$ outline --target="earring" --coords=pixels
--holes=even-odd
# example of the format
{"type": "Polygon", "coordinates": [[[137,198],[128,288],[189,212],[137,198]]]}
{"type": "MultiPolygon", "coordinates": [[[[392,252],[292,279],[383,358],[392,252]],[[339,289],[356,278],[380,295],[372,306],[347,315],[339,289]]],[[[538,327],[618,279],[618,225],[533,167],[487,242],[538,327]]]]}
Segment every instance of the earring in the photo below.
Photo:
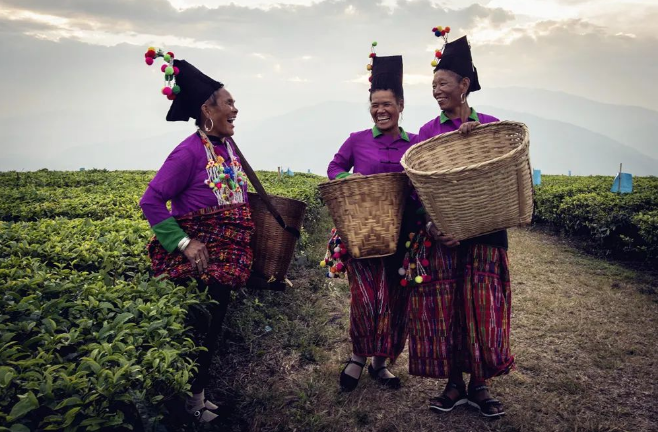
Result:
{"type": "Polygon", "coordinates": [[[402,122],[404,118],[403,116],[403,112],[400,112],[399,123],[401,123],[402,122]]]}
{"type": "Polygon", "coordinates": [[[204,124],[204,128],[206,132],[210,132],[214,127],[214,123],[212,119],[208,118],[204,124]],[[211,125],[209,128],[207,125],[208,119],[210,121],[211,125]]]}
{"type": "Polygon", "coordinates": [[[467,103],[466,102],[466,100],[465,93],[461,93],[460,97],[461,99],[461,104],[467,103]]]}

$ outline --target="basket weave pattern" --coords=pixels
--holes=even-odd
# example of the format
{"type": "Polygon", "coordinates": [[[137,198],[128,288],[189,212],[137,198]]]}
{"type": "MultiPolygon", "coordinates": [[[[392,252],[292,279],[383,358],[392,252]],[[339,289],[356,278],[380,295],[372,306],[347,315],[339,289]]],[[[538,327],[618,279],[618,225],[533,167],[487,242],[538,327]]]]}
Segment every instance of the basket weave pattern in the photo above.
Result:
{"type": "Polygon", "coordinates": [[[405,200],[410,187],[407,177],[404,173],[386,173],[365,176],[355,175],[345,179],[326,182],[319,185],[320,194],[328,208],[338,232],[352,257],[357,258],[368,258],[386,256],[395,253],[401,225],[405,200]]]}
{"type": "MultiPolygon", "coordinates": [[[[254,261],[251,270],[268,278],[272,277],[277,281],[284,280],[293,256],[296,243],[296,238],[282,228],[271,214],[258,194],[249,192],[248,198],[255,227],[255,232],[251,242],[254,254],[254,261]]],[[[288,226],[301,230],[303,220],[307,204],[301,201],[277,196],[269,195],[270,200],[274,206],[278,210],[288,226]]]]}
{"type": "Polygon", "coordinates": [[[462,240],[516,226],[530,224],[533,211],[532,173],[529,158],[529,134],[526,125],[517,122],[503,121],[478,126],[467,136],[454,132],[433,137],[410,148],[403,157],[401,162],[429,215],[440,231],[451,235],[458,240],[462,240]]]}

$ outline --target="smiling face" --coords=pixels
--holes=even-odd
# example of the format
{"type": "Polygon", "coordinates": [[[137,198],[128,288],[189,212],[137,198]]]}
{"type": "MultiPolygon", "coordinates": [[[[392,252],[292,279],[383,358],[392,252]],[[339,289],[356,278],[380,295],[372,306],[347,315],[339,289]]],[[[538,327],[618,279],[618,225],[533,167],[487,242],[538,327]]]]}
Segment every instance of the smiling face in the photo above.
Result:
{"type": "Polygon", "coordinates": [[[450,112],[459,108],[461,104],[461,95],[466,93],[471,81],[467,78],[462,78],[454,72],[445,69],[441,69],[434,73],[433,83],[432,81],[433,96],[437,101],[442,111],[450,112]]]}
{"type": "Polygon", "coordinates": [[[235,105],[235,101],[232,96],[224,87],[215,92],[211,98],[202,105],[201,111],[205,117],[202,125],[211,124],[207,119],[212,120],[213,128],[207,133],[221,138],[229,137],[234,134],[234,121],[237,116],[238,110],[235,105]]]}
{"type": "Polygon", "coordinates": [[[398,100],[392,90],[377,90],[372,92],[370,98],[370,114],[378,129],[384,133],[393,131],[398,126],[400,114],[404,108],[404,104],[403,100],[398,100]]]}

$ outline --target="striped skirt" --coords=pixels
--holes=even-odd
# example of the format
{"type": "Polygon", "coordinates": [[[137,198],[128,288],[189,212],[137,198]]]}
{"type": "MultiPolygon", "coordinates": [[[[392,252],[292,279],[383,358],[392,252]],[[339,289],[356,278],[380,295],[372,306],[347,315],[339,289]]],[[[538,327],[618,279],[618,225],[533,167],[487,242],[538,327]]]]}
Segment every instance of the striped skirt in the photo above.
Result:
{"type": "Polygon", "coordinates": [[[253,252],[250,244],[254,228],[249,206],[245,204],[234,206],[211,207],[194,212],[177,219],[179,225],[191,239],[195,239],[205,244],[210,258],[207,269],[204,273],[200,274],[195,266],[178,250],[168,253],[154,236],[148,246],[148,251],[154,273],[157,277],[163,274],[176,281],[183,281],[193,278],[199,278],[207,285],[218,284],[238,288],[244,285],[250,275],[253,258],[253,252]]]}
{"type": "Polygon", "coordinates": [[[510,372],[515,362],[510,350],[511,291],[507,253],[505,249],[479,244],[449,249],[436,243],[429,254],[429,272],[433,281],[412,287],[409,302],[409,372],[413,375],[438,378],[448,378],[452,370],[470,373],[475,379],[486,379],[510,372]]]}
{"type": "Polygon", "coordinates": [[[392,275],[391,270],[396,268],[394,260],[390,257],[385,258],[351,259],[347,262],[347,273],[351,292],[350,315],[350,335],[352,342],[354,354],[367,357],[374,356],[386,357],[394,361],[404,349],[407,335],[407,317],[406,313],[409,291],[399,285],[399,277],[392,275]]]}

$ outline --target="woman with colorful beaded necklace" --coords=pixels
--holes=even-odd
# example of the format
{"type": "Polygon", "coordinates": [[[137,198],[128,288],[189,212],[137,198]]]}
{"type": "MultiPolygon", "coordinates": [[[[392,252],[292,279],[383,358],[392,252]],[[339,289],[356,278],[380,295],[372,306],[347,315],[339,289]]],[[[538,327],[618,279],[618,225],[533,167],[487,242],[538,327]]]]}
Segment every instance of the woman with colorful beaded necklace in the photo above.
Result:
{"type": "MultiPolygon", "coordinates": [[[[390,373],[385,363],[387,358],[394,362],[403,349],[406,339],[406,290],[399,288],[396,261],[394,257],[380,258],[350,259],[345,263],[351,291],[350,324],[350,335],[352,342],[352,354],[340,376],[340,386],[345,391],[353,391],[356,387],[368,357],[372,357],[372,364],[367,368],[371,377],[386,387],[397,388],[401,385],[399,378],[390,373]]],[[[370,94],[370,114],[375,125],[369,129],[351,134],[341,147],[328,167],[329,180],[345,178],[350,175],[349,171],[353,168],[353,174],[367,175],[403,171],[400,160],[405,151],[416,142],[416,135],[404,131],[399,125],[400,115],[404,108],[404,100],[402,82],[402,56],[378,57],[371,52],[372,64],[368,64],[368,70],[372,70],[370,94]]],[[[335,246],[336,238],[332,245],[340,249],[340,242],[335,246]]]]}
{"type": "MultiPolygon", "coordinates": [[[[458,242],[448,234],[439,232],[428,218],[425,227],[414,234],[400,273],[405,275],[401,282],[411,288],[409,304],[409,370],[411,375],[447,379],[447,384],[442,394],[430,400],[430,409],[440,412],[450,412],[457,406],[467,403],[477,408],[485,417],[497,417],[505,414],[502,404],[490,396],[486,380],[509,372],[515,364],[510,349],[511,294],[506,230],[458,242]],[[468,391],[462,373],[470,374],[468,391]]],[[[467,99],[469,93],[480,89],[477,72],[472,62],[470,47],[465,36],[447,44],[448,28],[433,28],[436,35],[444,38],[446,43],[443,51],[437,50],[434,65],[433,94],[441,110],[440,116],[428,122],[418,132],[421,141],[452,131],[468,134],[478,124],[499,121],[495,117],[480,113],[469,107],[467,99]]]]}
{"type": "Polygon", "coordinates": [[[176,282],[187,285],[190,280],[196,280],[200,289],[208,289],[209,295],[218,303],[206,305],[191,323],[206,350],[197,356],[198,371],[192,382],[192,396],[187,399],[185,409],[200,422],[211,422],[218,417],[214,412],[218,407],[205,399],[204,389],[209,379],[209,369],[230,297],[230,291],[243,285],[249,276],[253,257],[250,241],[253,231],[253,224],[247,200],[247,182],[231,137],[234,132],[234,124],[238,111],[232,96],[221,83],[212,79],[184,60],[173,60],[173,54],[150,48],[146,54],[146,63],[150,65],[155,58],[161,57],[166,61],[161,70],[165,75],[165,86],[161,92],[172,102],[166,121],[186,121],[195,118],[198,130],[183,141],[173,150],[148,186],[140,202],[144,214],[155,234],[147,249],[155,275],[165,275],[176,282]],[[167,201],[171,201],[171,212],[167,208],[167,201]]]}

